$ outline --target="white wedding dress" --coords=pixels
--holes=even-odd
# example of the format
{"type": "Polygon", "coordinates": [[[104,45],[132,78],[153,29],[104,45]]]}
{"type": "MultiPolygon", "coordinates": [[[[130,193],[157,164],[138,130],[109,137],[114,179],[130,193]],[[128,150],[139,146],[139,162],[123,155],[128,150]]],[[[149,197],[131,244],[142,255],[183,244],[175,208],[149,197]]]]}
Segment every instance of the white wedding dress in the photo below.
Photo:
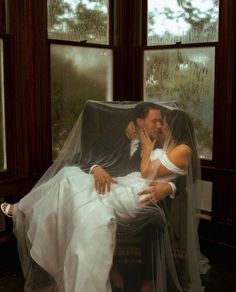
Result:
{"type": "MultiPolygon", "coordinates": [[[[150,181],[141,178],[140,172],[135,172],[123,177],[117,177],[117,184],[113,184],[110,192],[102,196],[97,194],[94,187],[94,179],[92,175],[83,172],[78,166],[63,167],[53,178],[34,189],[17,204],[16,216],[23,216],[26,236],[29,243],[30,254],[34,261],[51,275],[56,282],[58,291],[69,292],[110,292],[109,272],[112,264],[116,238],[117,218],[127,219],[134,217],[141,208],[139,192],[148,187],[150,181]]],[[[173,173],[168,177],[162,178],[162,180],[169,181],[179,175],[183,175],[186,173],[169,161],[163,150],[155,149],[151,156],[152,160],[158,159],[173,173]]]]}

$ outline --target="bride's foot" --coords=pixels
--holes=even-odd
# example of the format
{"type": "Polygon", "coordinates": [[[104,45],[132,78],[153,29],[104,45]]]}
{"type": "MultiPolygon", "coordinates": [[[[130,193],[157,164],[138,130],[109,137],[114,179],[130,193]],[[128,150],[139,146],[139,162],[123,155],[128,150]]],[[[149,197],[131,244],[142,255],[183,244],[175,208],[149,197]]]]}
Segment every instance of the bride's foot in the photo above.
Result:
{"type": "Polygon", "coordinates": [[[118,291],[122,291],[123,287],[124,289],[124,284],[121,274],[117,268],[113,265],[111,268],[110,273],[110,279],[112,287],[113,287],[118,291]]]}
{"type": "Polygon", "coordinates": [[[11,218],[13,216],[13,212],[14,206],[13,204],[5,203],[5,202],[1,204],[1,210],[6,216],[11,218]]]}

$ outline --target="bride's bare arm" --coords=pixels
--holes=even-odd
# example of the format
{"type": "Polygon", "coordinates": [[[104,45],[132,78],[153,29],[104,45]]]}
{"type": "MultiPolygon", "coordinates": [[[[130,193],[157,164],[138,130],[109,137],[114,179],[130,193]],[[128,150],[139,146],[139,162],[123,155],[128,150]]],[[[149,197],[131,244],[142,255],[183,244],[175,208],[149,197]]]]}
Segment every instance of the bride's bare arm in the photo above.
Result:
{"type": "MultiPolygon", "coordinates": [[[[147,178],[155,175],[156,178],[161,177],[172,174],[171,170],[170,170],[160,163],[160,159],[151,161],[150,156],[154,146],[154,142],[150,140],[150,139],[145,131],[142,132],[144,133],[140,135],[143,146],[143,155],[142,157],[140,169],[142,177],[147,178]]],[[[167,153],[168,159],[176,166],[181,169],[185,170],[187,169],[192,152],[191,148],[185,144],[182,144],[177,146],[173,149],[167,153]]]]}
{"type": "MultiPolygon", "coordinates": [[[[176,166],[181,169],[184,170],[186,170],[189,164],[192,152],[191,148],[185,144],[182,144],[177,146],[167,154],[168,159],[176,166]]],[[[168,175],[173,173],[168,169],[164,165],[160,164],[156,169],[157,169],[156,173],[156,177],[160,177],[168,175]]],[[[152,162],[157,164],[157,161],[154,161],[152,162]]]]}

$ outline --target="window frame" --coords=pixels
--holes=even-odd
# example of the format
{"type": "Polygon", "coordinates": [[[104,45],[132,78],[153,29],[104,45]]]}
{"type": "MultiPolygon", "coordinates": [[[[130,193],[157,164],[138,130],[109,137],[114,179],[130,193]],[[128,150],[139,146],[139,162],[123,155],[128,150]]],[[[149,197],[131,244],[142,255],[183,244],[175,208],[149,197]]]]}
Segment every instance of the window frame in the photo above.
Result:
{"type": "MultiPolygon", "coordinates": [[[[9,24],[6,23],[5,0],[0,1],[0,36],[4,38],[4,43],[6,47],[5,66],[5,104],[7,151],[9,171],[0,173],[0,184],[2,196],[11,196],[13,202],[15,196],[22,196],[27,193],[52,162],[51,139],[50,65],[49,63],[50,53],[47,35],[47,0],[6,0],[8,4],[9,24]]],[[[220,28],[219,32],[220,42],[216,44],[216,60],[214,122],[213,161],[202,161],[202,169],[203,179],[213,181],[213,194],[218,196],[219,202],[225,202],[225,189],[215,189],[214,183],[223,172],[224,176],[232,176],[232,185],[235,177],[236,165],[236,154],[233,150],[236,145],[236,139],[233,135],[236,105],[234,98],[235,80],[236,74],[235,70],[236,38],[235,23],[236,15],[236,2],[232,0],[220,0],[220,28]]],[[[110,16],[114,19],[110,23],[110,44],[113,51],[113,100],[119,100],[139,101],[143,99],[143,55],[146,45],[145,41],[147,13],[147,0],[112,0],[110,16]]],[[[213,207],[213,218],[217,218],[220,211],[213,207]]],[[[232,202],[236,201],[232,194],[232,202]]],[[[89,44],[80,44],[81,47],[89,44]]]]}
{"type": "Polygon", "coordinates": [[[48,72],[48,50],[45,35],[45,6],[43,1],[35,0],[23,0],[23,3],[16,0],[0,0],[0,35],[4,40],[4,71],[5,101],[7,170],[0,172],[0,195],[7,197],[10,202],[16,200],[30,190],[41,175],[50,164],[50,153],[45,149],[50,149],[48,134],[48,123],[50,119],[48,112],[48,91],[49,87],[48,72]]]}
{"type": "MultiPolygon", "coordinates": [[[[114,48],[114,36],[113,32],[114,28],[113,24],[114,8],[114,0],[108,0],[108,31],[107,36],[108,34],[108,40],[106,44],[102,43],[92,43],[88,41],[83,41],[70,40],[58,39],[50,38],[47,33],[47,39],[48,43],[49,51],[51,51],[51,46],[55,45],[80,48],[97,49],[103,49],[110,50],[112,54],[112,69],[114,66],[114,58],[113,54],[114,48]]],[[[51,127],[51,150],[53,153],[53,141],[52,137],[53,135],[52,130],[53,132],[52,124],[51,127]]],[[[112,84],[113,85],[114,83],[114,75],[113,73],[112,84]]],[[[51,63],[51,54],[49,54],[49,58],[51,63]]],[[[112,89],[113,101],[114,99],[114,93],[112,89]]],[[[52,95],[50,99],[52,103],[52,95]]]]}
{"type": "Polygon", "coordinates": [[[233,88],[233,69],[230,63],[230,59],[234,59],[233,47],[235,47],[235,34],[232,23],[234,20],[235,3],[231,0],[227,1],[219,0],[219,24],[218,41],[216,42],[172,44],[170,45],[147,45],[147,28],[148,24],[147,22],[148,0],[143,0],[144,9],[143,10],[142,42],[143,58],[145,51],[153,50],[189,48],[206,47],[215,47],[215,73],[214,96],[213,127],[212,159],[212,160],[201,159],[203,178],[208,179],[212,176],[215,168],[232,168],[232,129],[230,126],[232,123],[232,111],[228,115],[226,112],[226,103],[232,109],[232,93],[227,88],[233,88]],[[220,75],[224,75],[224,88],[220,85],[221,81],[220,75]],[[227,47],[230,54],[227,54],[227,59],[222,57],[227,47]],[[225,95],[226,92],[226,101],[224,104],[221,100],[221,96],[225,95]],[[226,124],[225,128],[222,124],[226,124]],[[224,122],[220,123],[220,121],[226,121],[224,122]],[[218,145],[221,145],[221,149],[218,145]]]}
{"type": "Polygon", "coordinates": [[[14,126],[14,119],[11,114],[14,106],[13,101],[11,98],[12,96],[13,88],[10,86],[11,82],[11,69],[10,69],[12,65],[11,60],[12,55],[11,52],[11,46],[10,37],[8,31],[8,26],[7,11],[8,7],[6,5],[6,1],[0,0],[0,38],[2,41],[3,47],[2,45],[3,53],[3,79],[4,97],[3,95],[4,101],[2,110],[4,113],[5,122],[4,120],[5,127],[4,131],[5,137],[5,144],[4,149],[5,147],[6,163],[6,169],[0,170],[0,180],[5,180],[10,178],[14,176],[14,172],[16,161],[16,153],[11,144],[14,138],[15,129],[14,126]]]}

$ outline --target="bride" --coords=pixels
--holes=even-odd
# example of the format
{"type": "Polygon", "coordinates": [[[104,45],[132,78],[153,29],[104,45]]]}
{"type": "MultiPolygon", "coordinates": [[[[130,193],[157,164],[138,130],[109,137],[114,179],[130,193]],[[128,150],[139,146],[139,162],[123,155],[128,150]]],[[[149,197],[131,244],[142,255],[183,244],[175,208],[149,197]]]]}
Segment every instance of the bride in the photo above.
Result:
{"type": "MultiPolygon", "coordinates": [[[[203,291],[200,282],[198,262],[198,247],[196,213],[195,205],[199,166],[197,150],[193,127],[191,121],[185,112],[175,109],[168,109],[164,118],[162,129],[165,139],[163,149],[155,148],[155,141],[150,138],[145,128],[137,128],[137,134],[142,145],[142,156],[139,172],[133,172],[125,176],[115,178],[117,183],[111,185],[111,191],[99,196],[96,191],[92,175],[84,172],[76,165],[60,167],[56,174],[40,181],[31,192],[18,202],[14,207],[13,219],[14,223],[14,232],[17,238],[20,258],[26,282],[24,291],[107,292],[111,291],[109,275],[112,266],[116,237],[117,226],[124,230],[124,234],[137,232],[150,222],[155,222],[157,233],[154,256],[153,260],[155,268],[153,280],[153,291],[159,292],[188,291],[203,291]],[[175,242],[171,233],[175,232],[175,228],[169,228],[167,220],[171,217],[172,211],[161,202],[155,202],[146,191],[152,181],[172,181],[180,176],[185,178],[184,186],[177,185],[177,196],[174,201],[181,197],[182,188],[187,189],[187,207],[185,220],[187,241],[186,253],[187,271],[187,279],[184,284],[180,278],[182,273],[178,268],[174,255],[175,242]]],[[[72,135],[76,137],[74,130],[72,135]]]]}

